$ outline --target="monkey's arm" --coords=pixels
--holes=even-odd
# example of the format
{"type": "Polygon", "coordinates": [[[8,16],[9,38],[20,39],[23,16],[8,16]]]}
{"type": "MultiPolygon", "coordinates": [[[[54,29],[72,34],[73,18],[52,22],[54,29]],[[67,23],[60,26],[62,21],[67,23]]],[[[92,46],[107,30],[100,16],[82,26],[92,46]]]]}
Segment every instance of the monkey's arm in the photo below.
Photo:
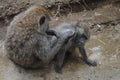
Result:
{"type": "Polygon", "coordinates": [[[85,46],[81,46],[80,48],[79,46],[79,50],[83,58],[83,62],[84,60],[85,62],[86,63],[90,66],[97,66],[97,63],[94,61],[88,59],[85,48],[83,47],[85,46]]]}
{"type": "Polygon", "coordinates": [[[53,30],[48,30],[46,31],[47,35],[56,35],[56,32],[53,30]]]}
{"type": "Polygon", "coordinates": [[[59,35],[56,31],[48,29],[46,32],[48,36],[49,35],[56,36],[58,39],[59,35]]]}
{"type": "MultiPolygon", "coordinates": [[[[41,52],[36,55],[45,63],[49,63],[54,57],[58,52],[66,41],[67,40],[68,40],[75,34],[70,32],[72,31],[68,31],[68,33],[67,31],[65,35],[61,35],[58,39],[54,46],[51,48],[50,45],[49,40],[44,36],[41,40],[41,37],[39,41],[42,41],[38,43],[40,44],[38,44],[40,49],[39,48],[40,51],[41,52]]],[[[54,43],[53,42],[53,44],[54,44],[54,43]]]]}

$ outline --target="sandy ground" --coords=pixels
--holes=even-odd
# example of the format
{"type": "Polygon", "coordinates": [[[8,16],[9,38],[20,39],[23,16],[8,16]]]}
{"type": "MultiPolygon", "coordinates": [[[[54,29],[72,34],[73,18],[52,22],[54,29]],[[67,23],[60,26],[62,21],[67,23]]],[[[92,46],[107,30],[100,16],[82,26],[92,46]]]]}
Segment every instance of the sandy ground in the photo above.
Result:
{"type": "Polygon", "coordinates": [[[90,59],[95,60],[96,60],[98,64],[97,67],[91,67],[87,65],[83,62],[81,60],[77,60],[73,59],[69,61],[66,64],[63,69],[62,74],[56,74],[53,68],[53,66],[51,63],[50,67],[43,70],[25,70],[15,65],[6,57],[4,47],[4,38],[6,30],[6,28],[1,28],[0,31],[1,32],[0,35],[0,80],[120,80],[120,6],[118,5],[106,5],[104,6],[91,11],[85,11],[77,13],[71,13],[66,16],[59,17],[57,18],[53,18],[52,26],[53,25],[60,23],[67,22],[75,22],[78,20],[82,21],[83,26],[85,24],[92,26],[91,29],[91,39],[87,42],[86,47],[88,54],[90,59]]]}

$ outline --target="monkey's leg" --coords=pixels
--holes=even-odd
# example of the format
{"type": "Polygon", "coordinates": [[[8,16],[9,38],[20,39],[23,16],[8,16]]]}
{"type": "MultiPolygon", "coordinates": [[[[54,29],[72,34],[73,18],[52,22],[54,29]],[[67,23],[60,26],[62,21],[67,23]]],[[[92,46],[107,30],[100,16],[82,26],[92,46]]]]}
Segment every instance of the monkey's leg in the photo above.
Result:
{"type": "Polygon", "coordinates": [[[60,50],[56,56],[55,65],[55,71],[58,73],[62,73],[62,69],[64,62],[65,55],[67,51],[71,46],[71,45],[72,44],[70,40],[68,43],[63,45],[63,46],[60,50]]]}
{"type": "Polygon", "coordinates": [[[86,52],[84,47],[80,47],[79,50],[83,58],[83,62],[84,60],[85,62],[86,63],[90,66],[97,66],[97,63],[94,61],[88,59],[86,52]]]}
{"type": "Polygon", "coordinates": [[[55,71],[58,73],[62,73],[62,70],[64,59],[66,51],[67,50],[61,49],[56,56],[55,63],[55,71]]]}

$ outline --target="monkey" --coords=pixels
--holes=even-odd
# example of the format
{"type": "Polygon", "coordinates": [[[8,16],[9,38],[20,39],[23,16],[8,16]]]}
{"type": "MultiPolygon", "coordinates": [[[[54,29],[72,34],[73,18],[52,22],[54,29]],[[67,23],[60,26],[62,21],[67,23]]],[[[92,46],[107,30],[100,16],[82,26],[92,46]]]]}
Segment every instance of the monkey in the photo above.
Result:
{"type": "Polygon", "coordinates": [[[74,32],[76,34],[72,37],[74,38],[69,39],[69,40],[68,44],[64,44],[63,46],[58,53],[55,58],[55,70],[57,73],[61,73],[61,72],[63,65],[65,56],[67,53],[68,52],[69,54],[75,51],[76,48],[79,48],[79,51],[82,56],[82,60],[87,64],[90,66],[97,66],[97,63],[96,62],[89,59],[88,58],[86,51],[84,45],[85,47],[85,43],[90,39],[90,31],[88,27],[84,27],[80,26],[80,25],[79,23],[72,25],[74,24],[68,23],[63,23],[61,24],[57,27],[53,28],[53,30],[57,31],[55,32],[64,33],[65,31],[69,31],[69,30],[74,32]]]}
{"type": "Polygon", "coordinates": [[[14,17],[7,29],[7,33],[5,41],[5,47],[7,55],[8,58],[14,63],[24,68],[29,69],[29,68],[32,69],[40,68],[41,67],[49,64],[54,57],[58,52],[64,43],[70,39],[74,34],[73,32],[69,31],[65,32],[65,35],[57,33],[54,31],[49,29],[49,25],[50,17],[49,12],[43,7],[39,5],[36,5],[32,6],[23,12],[22,12],[14,17]],[[57,36],[57,42],[53,43],[51,43],[51,41],[48,37],[49,35],[56,36],[57,36]],[[55,44],[54,45],[54,46],[51,45],[55,44]]]}

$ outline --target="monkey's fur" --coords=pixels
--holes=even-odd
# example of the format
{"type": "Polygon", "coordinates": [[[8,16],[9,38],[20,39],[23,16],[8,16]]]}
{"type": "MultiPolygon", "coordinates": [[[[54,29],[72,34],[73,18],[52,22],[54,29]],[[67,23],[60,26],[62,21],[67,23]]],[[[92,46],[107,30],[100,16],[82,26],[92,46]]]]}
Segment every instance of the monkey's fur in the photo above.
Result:
{"type": "MultiPolygon", "coordinates": [[[[72,36],[75,34],[70,32],[66,32],[66,35],[60,36],[58,36],[57,42],[52,44],[51,43],[46,32],[50,33],[49,32],[49,20],[50,20],[49,16],[49,12],[44,8],[38,5],[36,5],[31,7],[25,11],[17,15],[13,20],[8,27],[7,32],[7,34],[5,42],[5,46],[7,54],[8,57],[15,63],[25,68],[38,68],[49,63],[52,60],[66,40],[72,36]],[[52,45],[54,44],[54,46],[52,45]]],[[[53,32],[54,34],[54,31],[53,32]]]]}
{"type": "Polygon", "coordinates": [[[56,63],[55,64],[55,68],[56,72],[60,73],[64,62],[64,57],[65,59],[66,52],[69,52],[69,54],[75,51],[75,48],[79,48],[79,50],[83,58],[83,61],[89,65],[90,66],[95,66],[98,64],[96,62],[88,59],[85,48],[84,47],[85,44],[88,39],[89,41],[90,36],[90,32],[88,27],[84,27],[80,26],[81,25],[77,23],[76,25],[71,24],[67,23],[62,23],[64,24],[58,25],[60,26],[53,29],[54,30],[57,32],[61,33],[65,33],[65,31],[69,31],[69,30],[73,32],[75,32],[75,36],[69,40],[68,44],[64,44],[64,45],[60,50],[58,54],[56,55],[55,59],[56,63]]]}

